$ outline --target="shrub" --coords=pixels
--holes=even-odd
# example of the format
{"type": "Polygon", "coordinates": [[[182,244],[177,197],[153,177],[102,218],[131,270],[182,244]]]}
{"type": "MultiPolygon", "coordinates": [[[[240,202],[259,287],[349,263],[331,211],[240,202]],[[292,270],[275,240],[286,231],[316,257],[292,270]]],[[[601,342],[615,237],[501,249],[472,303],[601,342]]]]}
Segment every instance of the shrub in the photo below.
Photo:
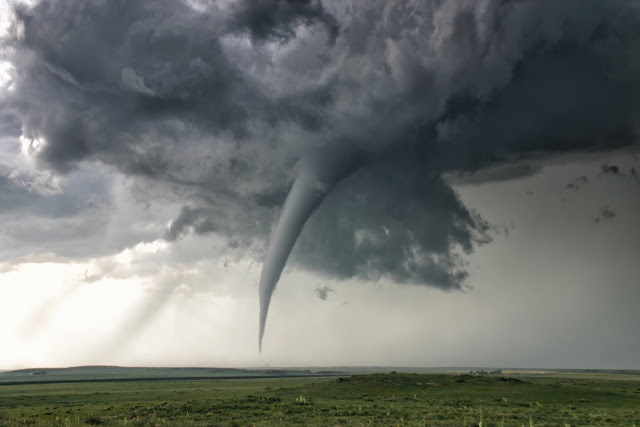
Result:
{"type": "Polygon", "coordinates": [[[96,416],[95,416],[89,416],[83,419],[84,423],[91,425],[103,425],[107,423],[100,417],[96,416]]]}

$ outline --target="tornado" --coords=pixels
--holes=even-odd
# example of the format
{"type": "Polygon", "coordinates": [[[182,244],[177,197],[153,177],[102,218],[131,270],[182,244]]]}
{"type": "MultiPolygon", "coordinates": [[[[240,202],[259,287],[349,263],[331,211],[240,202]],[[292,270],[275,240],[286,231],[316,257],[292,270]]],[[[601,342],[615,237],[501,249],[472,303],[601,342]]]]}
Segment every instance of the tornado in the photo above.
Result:
{"type": "Polygon", "coordinates": [[[259,351],[262,352],[262,344],[270,302],[274,291],[290,253],[307,220],[324,199],[334,186],[357,169],[363,163],[364,157],[361,153],[350,150],[346,151],[337,146],[310,153],[302,164],[301,170],[294,182],[286,198],[280,218],[270,238],[261,273],[259,287],[260,312],[259,317],[259,351]]]}

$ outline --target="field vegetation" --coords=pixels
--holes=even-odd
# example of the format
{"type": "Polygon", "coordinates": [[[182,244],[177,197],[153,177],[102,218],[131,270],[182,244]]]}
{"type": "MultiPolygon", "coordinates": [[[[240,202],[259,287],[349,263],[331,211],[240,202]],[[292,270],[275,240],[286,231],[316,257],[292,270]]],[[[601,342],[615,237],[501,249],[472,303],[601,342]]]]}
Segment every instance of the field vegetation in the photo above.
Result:
{"type": "Polygon", "coordinates": [[[640,426],[640,382],[628,380],[604,380],[588,378],[524,377],[397,373],[393,372],[339,377],[221,380],[208,380],[97,382],[0,385],[0,426],[80,426],[93,425],[116,426],[248,426],[306,425],[341,426],[351,425],[483,426],[640,426]]]}

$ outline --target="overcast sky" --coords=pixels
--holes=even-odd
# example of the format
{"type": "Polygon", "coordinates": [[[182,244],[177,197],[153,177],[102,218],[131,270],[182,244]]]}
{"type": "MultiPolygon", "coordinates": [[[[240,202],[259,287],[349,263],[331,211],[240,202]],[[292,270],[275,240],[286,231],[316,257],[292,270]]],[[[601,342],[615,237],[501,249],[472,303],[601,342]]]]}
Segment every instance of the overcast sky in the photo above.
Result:
{"type": "Polygon", "coordinates": [[[640,368],[640,277],[639,85],[640,9],[633,0],[333,1],[95,1],[59,0],[0,7],[0,369],[97,364],[173,366],[319,366],[342,365],[464,366],[552,368],[640,368]],[[258,351],[259,313],[268,311],[262,353],[258,351]]]}

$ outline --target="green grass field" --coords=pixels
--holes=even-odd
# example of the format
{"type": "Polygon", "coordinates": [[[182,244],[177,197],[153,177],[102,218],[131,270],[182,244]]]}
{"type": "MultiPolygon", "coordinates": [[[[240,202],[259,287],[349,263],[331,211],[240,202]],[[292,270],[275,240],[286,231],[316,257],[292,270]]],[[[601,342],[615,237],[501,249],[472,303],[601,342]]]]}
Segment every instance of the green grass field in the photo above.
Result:
{"type": "Polygon", "coordinates": [[[221,380],[142,381],[118,382],[0,385],[0,426],[67,426],[90,425],[164,426],[338,425],[521,426],[640,426],[640,381],[608,380],[579,377],[567,378],[483,376],[397,373],[381,373],[348,377],[221,380]]]}

